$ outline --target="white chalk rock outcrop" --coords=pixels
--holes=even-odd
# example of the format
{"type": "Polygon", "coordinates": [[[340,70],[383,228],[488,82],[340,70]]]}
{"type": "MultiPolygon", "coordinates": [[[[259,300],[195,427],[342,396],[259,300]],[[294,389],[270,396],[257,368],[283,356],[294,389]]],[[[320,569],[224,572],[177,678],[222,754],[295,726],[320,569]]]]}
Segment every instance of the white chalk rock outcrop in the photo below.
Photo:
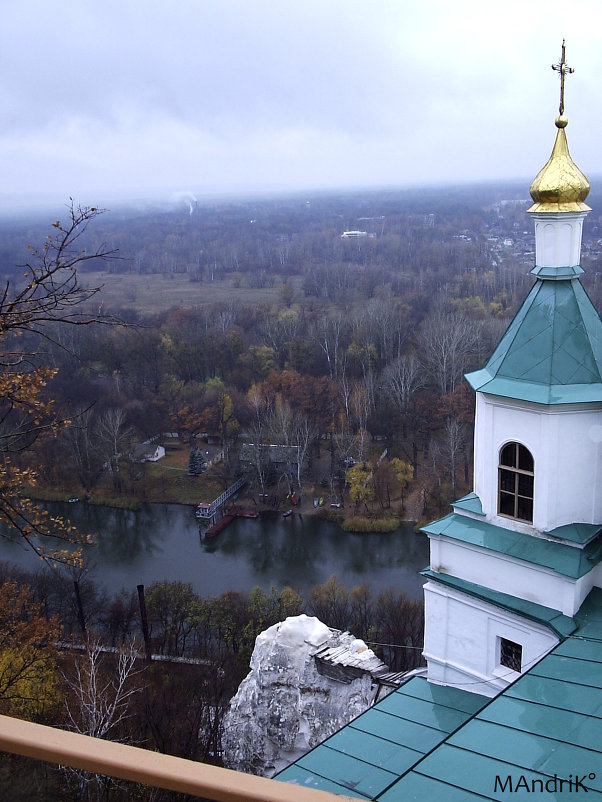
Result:
{"type": "Polygon", "coordinates": [[[313,655],[324,646],[347,645],[374,654],[348,633],[334,632],[316,618],[300,615],[286,620],[269,628],[257,637],[250,665],[251,671],[241,683],[225,717],[223,738],[224,764],[230,768],[269,777],[284,768],[370,706],[376,694],[376,686],[369,674],[365,673],[349,682],[339,682],[318,673],[313,655]]]}

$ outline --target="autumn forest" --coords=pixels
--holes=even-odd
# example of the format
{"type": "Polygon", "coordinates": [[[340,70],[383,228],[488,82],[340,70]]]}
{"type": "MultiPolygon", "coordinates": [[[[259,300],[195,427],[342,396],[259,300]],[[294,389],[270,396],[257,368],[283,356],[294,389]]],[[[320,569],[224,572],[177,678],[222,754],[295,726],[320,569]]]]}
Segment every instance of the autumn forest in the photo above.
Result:
{"type": "MultiPolygon", "coordinates": [[[[471,487],[473,395],[462,376],[486,361],[532,282],[534,247],[525,186],[484,186],[246,199],[186,199],[170,205],[100,209],[69,206],[59,219],[33,215],[0,219],[0,276],[5,292],[0,302],[2,495],[3,536],[24,538],[41,555],[40,568],[26,572],[4,563],[0,567],[0,712],[208,762],[220,763],[220,726],[227,703],[245,673],[256,634],[282,618],[305,611],[369,641],[399,646],[381,649],[380,656],[396,671],[417,665],[422,637],[422,609],[398,588],[374,595],[367,586],[346,589],[333,577],[303,597],[295,588],[229,592],[216,599],[202,599],[183,583],[156,582],[146,593],[152,652],[167,659],[148,665],[141,637],[139,597],[127,591],[112,598],[89,580],[76,552],[79,534],[44,512],[43,501],[76,498],[130,508],[147,501],[195,504],[212,499],[244,475],[243,504],[286,510],[297,499],[306,514],[322,515],[366,536],[440,514],[471,487]],[[44,551],[44,537],[62,531],[65,548],[44,551]],[[139,454],[160,444],[165,454],[156,461],[142,461],[139,454]]],[[[179,800],[178,795],[119,785],[104,778],[5,756],[0,760],[0,788],[13,799],[71,799],[179,800]]],[[[584,225],[584,284],[597,308],[602,307],[601,264],[602,220],[593,212],[584,225]]]]}

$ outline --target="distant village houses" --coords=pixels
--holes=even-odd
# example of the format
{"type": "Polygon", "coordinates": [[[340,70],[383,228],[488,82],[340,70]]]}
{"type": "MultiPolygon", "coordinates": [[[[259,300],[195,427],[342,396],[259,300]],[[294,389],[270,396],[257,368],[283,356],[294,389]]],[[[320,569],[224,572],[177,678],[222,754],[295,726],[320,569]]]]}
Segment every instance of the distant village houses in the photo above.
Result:
{"type": "Polygon", "coordinates": [[[131,453],[132,462],[142,463],[147,462],[156,462],[165,456],[165,447],[153,442],[146,442],[135,446],[131,453]]]}
{"type": "Polygon", "coordinates": [[[240,466],[244,473],[250,473],[261,470],[264,482],[271,483],[284,474],[290,478],[297,475],[300,450],[298,446],[292,446],[273,444],[265,444],[243,443],[239,456],[240,466]]]}

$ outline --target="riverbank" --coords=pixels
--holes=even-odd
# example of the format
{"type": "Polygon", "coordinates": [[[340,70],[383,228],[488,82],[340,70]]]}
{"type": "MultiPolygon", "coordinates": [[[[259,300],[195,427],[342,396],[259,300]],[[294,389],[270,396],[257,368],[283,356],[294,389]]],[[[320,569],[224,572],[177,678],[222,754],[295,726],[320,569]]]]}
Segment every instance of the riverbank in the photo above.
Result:
{"type": "MultiPolygon", "coordinates": [[[[211,502],[222,493],[228,483],[220,474],[219,462],[209,471],[198,476],[188,476],[189,447],[177,442],[167,445],[165,457],[158,462],[134,463],[123,460],[121,466],[121,492],[116,492],[109,475],[105,472],[90,492],[76,482],[58,487],[51,477],[40,477],[36,486],[26,491],[30,497],[40,501],[68,501],[75,498],[94,505],[126,510],[139,510],[143,504],[174,504],[196,507],[200,501],[211,502]]],[[[235,499],[236,503],[260,512],[277,511],[283,512],[290,508],[296,513],[323,518],[351,532],[393,532],[403,522],[418,520],[419,492],[408,494],[403,511],[398,499],[390,510],[357,511],[355,503],[331,505],[327,500],[315,507],[316,486],[308,481],[298,495],[299,503],[293,507],[284,490],[276,486],[265,488],[266,495],[241,490],[235,499]]]]}
{"type": "MultiPolygon", "coordinates": [[[[388,516],[379,515],[359,516],[350,508],[314,506],[312,498],[308,502],[303,501],[293,508],[293,514],[315,517],[340,526],[344,531],[352,533],[383,533],[396,531],[403,523],[413,523],[411,519],[392,514],[388,516]]],[[[29,490],[28,496],[40,502],[84,502],[94,506],[133,511],[138,511],[144,503],[157,504],[175,504],[196,508],[199,501],[171,499],[162,494],[161,498],[141,498],[122,495],[81,494],[77,496],[77,491],[35,487],[29,490]]],[[[280,504],[276,510],[273,506],[262,504],[253,496],[247,495],[243,492],[237,499],[237,504],[254,510],[259,514],[263,512],[285,512],[288,508],[285,503],[280,504]]]]}

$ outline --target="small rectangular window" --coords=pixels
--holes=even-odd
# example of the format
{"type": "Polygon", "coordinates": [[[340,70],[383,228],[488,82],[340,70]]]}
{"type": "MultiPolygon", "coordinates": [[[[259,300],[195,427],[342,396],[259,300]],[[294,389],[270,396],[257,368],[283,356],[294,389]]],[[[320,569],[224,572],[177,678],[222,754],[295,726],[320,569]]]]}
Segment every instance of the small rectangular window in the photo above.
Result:
{"type": "Polygon", "coordinates": [[[521,672],[522,664],[522,645],[513,642],[504,638],[500,638],[500,657],[499,659],[500,665],[508,668],[519,673],[521,672]]]}

